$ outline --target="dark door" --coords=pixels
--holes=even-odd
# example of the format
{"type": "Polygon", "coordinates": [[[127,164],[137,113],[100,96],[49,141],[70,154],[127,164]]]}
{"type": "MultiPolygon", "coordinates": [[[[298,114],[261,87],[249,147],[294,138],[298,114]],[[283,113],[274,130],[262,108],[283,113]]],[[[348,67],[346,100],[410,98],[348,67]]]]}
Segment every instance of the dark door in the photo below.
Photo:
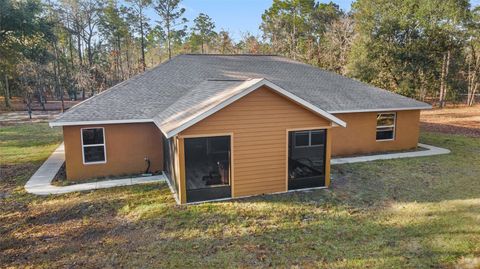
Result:
{"type": "Polygon", "coordinates": [[[325,146],[326,142],[326,130],[305,130],[303,131],[293,131],[289,132],[289,137],[288,141],[289,145],[288,160],[288,186],[289,190],[306,188],[319,187],[325,186],[325,156],[326,150],[325,146]]]}
{"type": "Polygon", "coordinates": [[[230,136],[219,136],[217,137],[185,138],[184,142],[185,146],[186,191],[187,193],[187,202],[194,202],[231,197],[231,188],[230,155],[231,149],[230,136]]]}

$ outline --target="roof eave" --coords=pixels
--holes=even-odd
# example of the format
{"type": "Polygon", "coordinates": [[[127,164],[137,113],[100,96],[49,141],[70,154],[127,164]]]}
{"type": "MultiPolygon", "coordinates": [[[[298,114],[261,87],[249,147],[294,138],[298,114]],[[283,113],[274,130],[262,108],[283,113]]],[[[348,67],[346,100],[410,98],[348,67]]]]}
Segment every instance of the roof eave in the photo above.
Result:
{"type": "Polygon", "coordinates": [[[64,121],[66,122],[60,121],[50,121],[49,124],[50,127],[60,127],[67,126],[86,125],[90,125],[111,124],[118,124],[139,123],[153,123],[155,122],[151,119],[128,119],[124,120],[108,120],[86,121],[64,121]]]}
{"type": "Polygon", "coordinates": [[[416,110],[429,110],[433,108],[431,105],[424,105],[426,106],[409,107],[405,107],[387,108],[383,108],[367,109],[349,110],[345,110],[327,111],[332,114],[352,113],[372,112],[378,112],[397,111],[416,110]]]}

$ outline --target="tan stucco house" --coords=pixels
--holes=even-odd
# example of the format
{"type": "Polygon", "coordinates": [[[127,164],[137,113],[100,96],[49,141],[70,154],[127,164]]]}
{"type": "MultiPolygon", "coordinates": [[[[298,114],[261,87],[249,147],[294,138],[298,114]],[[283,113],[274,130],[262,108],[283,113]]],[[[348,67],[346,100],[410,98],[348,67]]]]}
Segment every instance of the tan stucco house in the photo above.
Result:
{"type": "Polygon", "coordinates": [[[183,203],[290,191],[299,189],[328,187],[330,182],[330,157],[416,148],[418,142],[420,109],[429,109],[430,105],[292,60],[277,56],[231,55],[180,55],[167,62],[119,84],[75,106],[49,124],[63,127],[67,178],[72,181],[105,176],[119,176],[146,173],[163,173],[179,201],[183,203]]]}

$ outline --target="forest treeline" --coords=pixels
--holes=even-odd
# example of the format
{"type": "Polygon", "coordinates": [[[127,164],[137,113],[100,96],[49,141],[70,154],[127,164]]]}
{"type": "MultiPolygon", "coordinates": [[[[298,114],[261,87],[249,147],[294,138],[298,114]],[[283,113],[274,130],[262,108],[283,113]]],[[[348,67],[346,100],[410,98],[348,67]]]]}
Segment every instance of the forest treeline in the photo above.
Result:
{"type": "Polygon", "coordinates": [[[191,22],[187,21],[181,0],[57,0],[0,0],[0,92],[8,109],[12,96],[22,97],[28,108],[35,99],[43,104],[49,97],[58,100],[85,99],[162,62],[178,54],[187,53],[248,54],[278,54],[369,83],[388,90],[441,106],[451,101],[473,105],[480,86],[480,7],[472,7],[468,0],[356,0],[349,12],[342,11],[335,3],[320,3],[314,0],[274,0],[269,8],[263,12],[260,37],[245,32],[239,40],[234,40],[230,32],[216,27],[213,19],[202,12],[191,22]]]}

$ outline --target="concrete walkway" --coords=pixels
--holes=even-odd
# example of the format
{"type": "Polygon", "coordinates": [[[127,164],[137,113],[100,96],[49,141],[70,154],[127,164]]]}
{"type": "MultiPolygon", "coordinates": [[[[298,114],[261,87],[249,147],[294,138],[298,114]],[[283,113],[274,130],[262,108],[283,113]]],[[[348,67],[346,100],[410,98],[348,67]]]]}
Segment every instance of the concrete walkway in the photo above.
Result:
{"type": "MultiPolygon", "coordinates": [[[[87,183],[83,183],[66,186],[53,186],[51,183],[57,173],[65,161],[64,147],[63,142],[42,165],[35,173],[25,185],[26,191],[30,193],[40,195],[61,194],[73,192],[107,188],[140,184],[159,182],[166,182],[166,178],[163,174],[154,176],[129,178],[114,180],[109,180],[87,183]]],[[[428,156],[446,154],[450,153],[450,150],[424,144],[418,144],[418,146],[427,149],[420,151],[385,154],[343,158],[336,158],[331,160],[331,165],[373,161],[376,160],[384,160],[400,158],[404,158],[428,156]]]]}
{"type": "Polygon", "coordinates": [[[62,194],[73,192],[107,188],[140,184],[159,182],[165,182],[165,178],[163,174],[159,175],[144,177],[129,178],[114,180],[109,180],[87,183],[83,183],[66,186],[53,186],[51,183],[57,173],[61,167],[65,160],[64,147],[63,142],[42,165],[28,181],[25,186],[26,192],[39,195],[62,194]]]}
{"type": "Polygon", "coordinates": [[[331,159],[331,165],[340,164],[354,163],[361,162],[365,162],[379,160],[385,160],[401,158],[405,158],[418,157],[438,155],[446,154],[450,153],[450,150],[429,145],[419,143],[418,146],[427,150],[397,153],[382,154],[363,156],[354,157],[338,158],[331,159]]]}

